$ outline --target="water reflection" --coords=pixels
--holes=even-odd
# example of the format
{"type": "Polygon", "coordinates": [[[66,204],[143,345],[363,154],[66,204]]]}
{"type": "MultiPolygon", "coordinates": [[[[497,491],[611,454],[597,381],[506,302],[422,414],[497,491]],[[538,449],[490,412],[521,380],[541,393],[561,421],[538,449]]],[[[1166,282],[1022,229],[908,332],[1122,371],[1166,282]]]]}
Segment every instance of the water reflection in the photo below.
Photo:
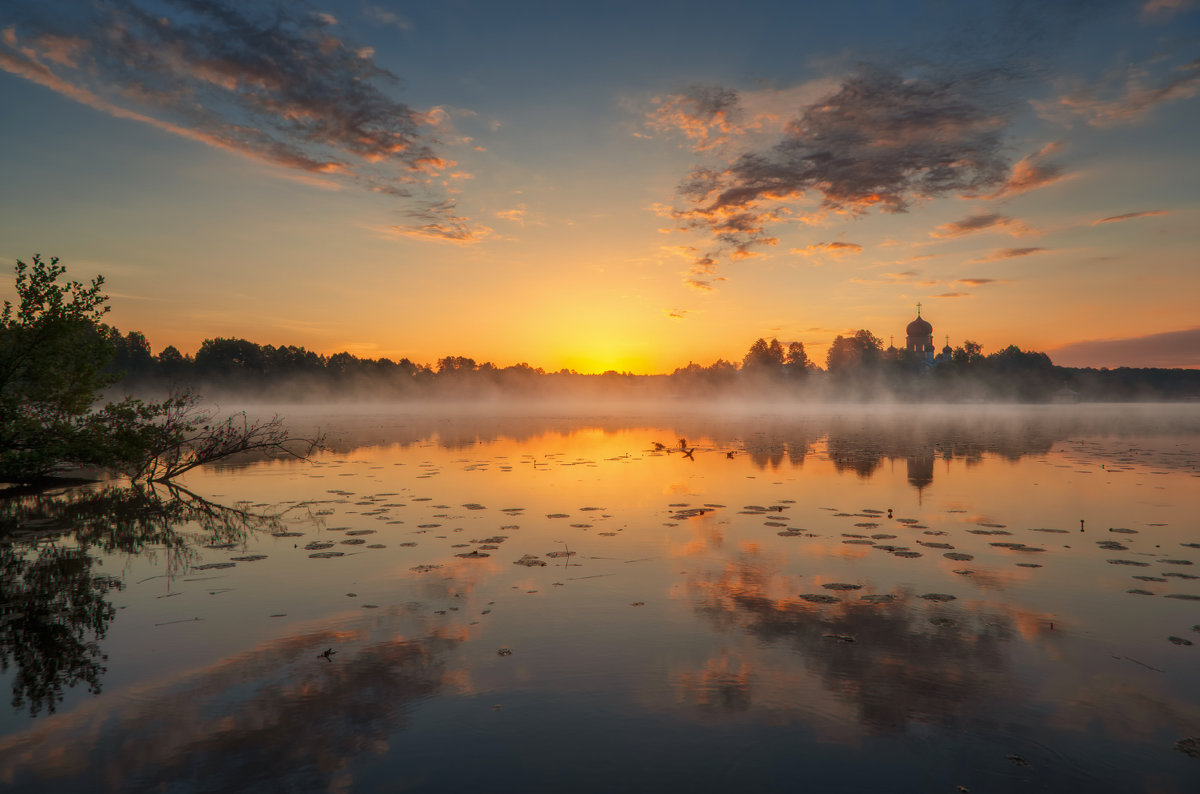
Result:
{"type": "Polygon", "coordinates": [[[29,549],[6,543],[0,545],[0,580],[5,584],[0,606],[0,671],[16,667],[12,685],[12,706],[17,709],[27,708],[32,717],[43,711],[54,712],[65,690],[85,683],[91,693],[100,693],[105,657],[99,646],[116,611],[106,598],[110,590],[123,587],[119,579],[94,572],[95,559],[84,549],[51,546],[29,549]]]}
{"type": "MultiPolygon", "coordinates": [[[[614,415],[612,407],[599,406],[585,427],[612,435],[639,425],[663,427],[662,440],[703,439],[696,455],[743,453],[761,470],[802,467],[813,454],[831,460],[837,469],[870,479],[886,462],[905,461],[912,485],[920,490],[932,482],[935,461],[978,463],[988,454],[1012,461],[1046,454],[1058,443],[1086,436],[1112,442],[1118,450],[1123,439],[1170,438],[1200,433],[1200,419],[1186,406],[1003,406],[799,406],[756,413],[741,405],[696,412],[647,408],[631,415],[614,415]]],[[[301,433],[327,432],[329,449],[338,454],[376,446],[427,446],[459,451],[503,441],[523,443],[558,434],[566,444],[581,426],[577,416],[527,416],[499,411],[489,414],[374,414],[367,412],[341,415],[331,430],[327,415],[298,413],[292,419],[301,433]]],[[[1128,450],[1143,463],[1174,468],[1195,466],[1195,461],[1163,450],[1128,450]]],[[[654,439],[646,438],[641,451],[650,451],[654,439]]]]}
{"type": "Polygon", "coordinates": [[[200,670],[192,670],[126,694],[122,700],[95,702],[49,724],[0,740],[1,782],[15,791],[149,791],[180,784],[209,791],[324,791],[350,788],[347,766],[359,755],[386,752],[389,736],[404,728],[409,705],[437,694],[455,676],[446,668],[445,655],[463,641],[464,636],[432,629],[413,637],[400,636],[396,630],[409,616],[398,612],[369,619],[342,619],[273,641],[200,670]],[[330,661],[319,654],[326,646],[339,649],[330,661]]]}
{"type": "Polygon", "coordinates": [[[685,416],[623,418],[351,416],[343,428],[319,421],[341,447],[308,464],[250,464],[192,472],[187,490],[148,492],[104,488],[26,497],[0,504],[6,577],[29,591],[34,610],[5,606],[4,649],[32,719],[11,715],[0,745],[0,786],[26,790],[389,790],[539,789],[527,770],[545,771],[542,790],[614,790],[621,781],[576,779],[579,770],[605,767],[650,789],[719,787],[698,759],[726,759],[737,784],[763,791],[800,778],[822,790],[882,790],[893,776],[933,790],[1004,790],[1016,770],[1034,791],[1077,790],[1082,762],[1127,760],[1098,791],[1173,791],[1140,783],[1136,773],[1153,765],[1171,782],[1187,780],[1192,760],[1170,748],[1200,730],[1193,648],[1167,640],[1196,637],[1190,606],[1200,598],[1195,522],[1196,428],[1177,436],[1161,417],[1103,429],[1085,416],[863,412],[822,416],[685,416]],[[31,659],[16,650],[39,640],[12,632],[47,601],[26,632],[68,637],[31,659]],[[694,458],[652,446],[680,438],[695,446],[694,458]],[[125,592],[92,558],[124,567],[125,592]],[[871,776],[838,782],[850,766],[871,776]],[[264,502],[292,505],[288,512],[264,511],[264,502]],[[1014,771],[1011,752],[1033,760],[1014,771]],[[922,599],[941,590],[957,600],[922,599]],[[179,576],[202,562],[200,577],[179,576]]]}
{"type": "Polygon", "coordinates": [[[108,594],[125,586],[119,578],[97,572],[96,553],[138,555],[166,554],[168,575],[181,575],[196,558],[200,544],[243,544],[251,532],[278,528],[279,515],[258,513],[244,506],[229,507],[208,501],[178,486],[154,489],[111,485],[95,489],[83,488],[28,493],[0,500],[0,580],[5,584],[0,600],[0,671],[16,667],[12,685],[13,708],[27,708],[31,716],[54,711],[68,689],[85,684],[92,694],[100,693],[106,657],[100,646],[116,613],[108,594]]]}
{"type": "MultiPolygon", "coordinates": [[[[989,707],[1001,699],[1015,695],[1021,687],[1012,665],[1009,644],[1014,635],[1014,610],[991,606],[936,603],[919,598],[917,593],[899,588],[882,593],[859,589],[842,596],[822,596],[833,603],[814,603],[801,597],[770,595],[782,585],[757,562],[733,562],[723,571],[693,578],[688,584],[698,612],[723,631],[745,632],[761,641],[786,645],[802,656],[806,668],[818,677],[823,687],[854,706],[857,722],[873,731],[902,731],[914,721],[953,726],[988,718],[989,707]]],[[[698,705],[745,709],[752,701],[744,668],[731,673],[724,660],[715,667],[706,666],[696,698],[698,705]]],[[[1031,631],[1039,633],[1050,624],[1028,615],[1021,617],[1031,631]]]]}

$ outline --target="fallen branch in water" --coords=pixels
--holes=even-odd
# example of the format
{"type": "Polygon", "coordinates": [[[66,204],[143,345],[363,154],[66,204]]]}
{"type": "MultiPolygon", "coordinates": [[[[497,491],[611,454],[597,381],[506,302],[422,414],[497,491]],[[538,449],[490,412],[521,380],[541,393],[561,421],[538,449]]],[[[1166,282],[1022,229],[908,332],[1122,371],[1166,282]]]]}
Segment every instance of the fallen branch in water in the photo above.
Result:
{"type": "Polygon", "coordinates": [[[198,398],[186,393],[167,402],[159,429],[158,440],[148,457],[132,475],[135,480],[143,479],[150,482],[166,482],[196,467],[246,453],[252,453],[305,460],[322,446],[323,436],[312,438],[292,438],[278,414],[269,420],[251,420],[245,412],[239,412],[215,422],[215,411],[198,407],[198,398]]]}

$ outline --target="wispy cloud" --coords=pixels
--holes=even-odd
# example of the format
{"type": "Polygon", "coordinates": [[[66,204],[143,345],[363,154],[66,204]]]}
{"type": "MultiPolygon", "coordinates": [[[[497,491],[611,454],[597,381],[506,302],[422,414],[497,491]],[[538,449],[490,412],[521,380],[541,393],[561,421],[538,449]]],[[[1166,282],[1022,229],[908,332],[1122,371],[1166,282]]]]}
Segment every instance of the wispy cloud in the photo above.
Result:
{"type": "Polygon", "coordinates": [[[1119,222],[1145,217],[1160,216],[1170,214],[1169,211],[1159,210],[1130,212],[1119,215],[1102,218],[1094,221],[1092,225],[1098,225],[1110,223],[1119,222]]]}
{"type": "Polygon", "coordinates": [[[984,263],[1004,260],[1014,258],[1027,256],[1047,251],[1049,249],[1042,247],[1024,247],[1022,248],[1007,248],[999,249],[984,257],[970,261],[973,263],[984,263]]]}
{"type": "Polygon", "coordinates": [[[439,150],[435,118],[394,99],[389,93],[398,78],[375,64],[372,49],[353,45],[337,35],[338,20],[330,14],[310,11],[300,4],[190,0],[162,8],[141,0],[84,3],[72,14],[57,13],[57,6],[30,1],[19,3],[10,17],[18,20],[0,33],[0,68],[103,112],[277,166],[345,181],[401,198],[429,189],[430,180],[456,164],[439,150]]]}
{"type": "Polygon", "coordinates": [[[368,5],[363,10],[363,15],[372,21],[383,25],[390,26],[402,31],[408,31],[412,30],[413,26],[412,22],[406,17],[393,11],[377,5],[368,5]]]}
{"type": "Polygon", "coordinates": [[[657,132],[680,132],[688,139],[693,150],[699,152],[706,151],[726,145],[737,130],[743,114],[737,92],[720,86],[699,84],[690,86],[678,93],[651,100],[652,109],[646,116],[647,126],[657,132]]]}
{"type": "Polygon", "coordinates": [[[1033,234],[1037,231],[1020,221],[998,213],[976,213],[955,221],[936,227],[929,235],[935,238],[944,239],[960,237],[966,235],[989,230],[1002,230],[1014,236],[1033,234]]]}
{"type": "Polygon", "coordinates": [[[526,205],[521,204],[512,209],[498,211],[494,213],[496,217],[519,225],[524,226],[527,212],[526,205]]]}
{"type": "Polygon", "coordinates": [[[862,252],[863,246],[859,244],[839,241],[815,243],[800,249],[791,249],[790,253],[811,255],[812,254],[822,254],[839,258],[848,255],[854,255],[862,252]]]}
{"type": "Polygon", "coordinates": [[[1051,162],[1049,158],[1061,150],[1062,144],[1058,142],[1052,142],[1047,144],[1037,152],[1023,157],[1015,164],[1008,178],[990,197],[996,198],[1017,195],[1064,180],[1068,175],[1060,164],[1051,162]]]}
{"type": "Polygon", "coordinates": [[[971,293],[956,291],[952,291],[933,295],[934,298],[955,298],[972,297],[971,293]]]}
{"type": "Polygon", "coordinates": [[[964,284],[968,286],[975,287],[993,284],[1000,284],[1009,283],[1009,280],[1001,279],[977,277],[965,278],[956,279],[956,283],[964,284]]]}
{"type": "Polygon", "coordinates": [[[872,285],[906,283],[914,283],[920,286],[933,286],[940,282],[935,280],[921,279],[921,271],[911,270],[892,273],[883,273],[874,278],[863,278],[859,277],[851,278],[849,282],[864,285],[872,285]]]}
{"type": "MultiPolygon", "coordinates": [[[[837,84],[820,78],[783,88],[767,87],[746,91],[739,91],[718,85],[706,84],[692,84],[675,93],[649,99],[650,109],[644,113],[645,128],[654,133],[669,136],[681,134],[694,152],[722,151],[748,137],[780,134],[797,109],[810,104],[836,88],[837,84]]],[[[656,136],[635,131],[634,137],[651,138],[656,136]]]]}
{"type": "Polygon", "coordinates": [[[390,237],[406,237],[453,243],[460,245],[472,245],[478,243],[491,236],[494,230],[489,227],[472,223],[468,219],[457,214],[456,204],[452,198],[441,202],[428,204],[409,210],[404,213],[413,223],[373,228],[376,231],[390,237]]]}
{"type": "Polygon", "coordinates": [[[1111,74],[1095,85],[1076,88],[1065,93],[1053,101],[1033,103],[1039,114],[1050,120],[1066,123],[1073,118],[1080,118],[1093,127],[1107,127],[1123,123],[1141,122],[1156,107],[1165,103],[1193,97],[1200,91],[1200,58],[1170,68],[1165,74],[1151,74],[1151,68],[1132,66],[1111,74]]]}
{"type": "Polygon", "coordinates": [[[1148,0],[1142,6],[1141,13],[1142,19],[1154,21],[1167,21],[1180,12],[1189,9],[1195,5],[1194,0],[1148,0]]]}

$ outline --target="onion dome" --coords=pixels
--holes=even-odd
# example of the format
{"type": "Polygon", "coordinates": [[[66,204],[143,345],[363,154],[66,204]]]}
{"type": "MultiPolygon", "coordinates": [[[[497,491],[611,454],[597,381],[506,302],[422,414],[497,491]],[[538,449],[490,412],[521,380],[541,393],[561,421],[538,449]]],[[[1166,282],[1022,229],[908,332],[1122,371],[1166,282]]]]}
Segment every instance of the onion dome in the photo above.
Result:
{"type": "Polygon", "coordinates": [[[923,337],[932,335],[932,325],[919,316],[915,320],[908,324],[906,331],[907,336],[912,337],[923,337]]]}

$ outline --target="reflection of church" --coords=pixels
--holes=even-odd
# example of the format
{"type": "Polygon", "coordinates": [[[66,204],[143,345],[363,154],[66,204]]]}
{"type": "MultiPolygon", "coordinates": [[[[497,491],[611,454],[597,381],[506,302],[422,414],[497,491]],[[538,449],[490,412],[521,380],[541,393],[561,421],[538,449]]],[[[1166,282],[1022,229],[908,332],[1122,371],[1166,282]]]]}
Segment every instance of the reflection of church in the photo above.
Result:
{"type": "MultiPolygon", "coordinates": [[[[906,341],[904,351],[930,367],[950,361],[952,354],[952,350],[948,342],[939,355],[936,351],[933,340],[933,326],[921,316],[921,304],[917,303],[918,316],[906,326],[906,341]]],[[[893,355],[897,355],[899,351],[893,345],[888,351],[893,355]]]]}

